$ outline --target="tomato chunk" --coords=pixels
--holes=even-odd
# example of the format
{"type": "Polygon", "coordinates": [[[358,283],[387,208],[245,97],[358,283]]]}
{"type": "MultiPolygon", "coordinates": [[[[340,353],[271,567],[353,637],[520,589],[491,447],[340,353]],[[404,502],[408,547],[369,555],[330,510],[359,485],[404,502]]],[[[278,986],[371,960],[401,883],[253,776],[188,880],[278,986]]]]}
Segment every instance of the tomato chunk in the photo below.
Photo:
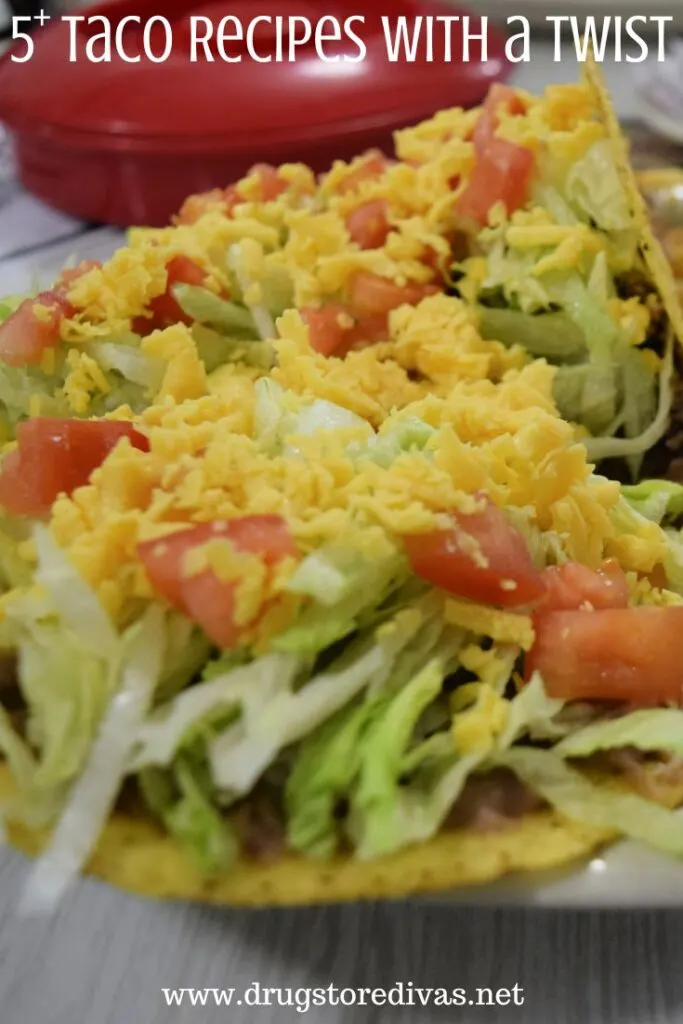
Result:
{"type": "Polygon", "coordinates": [[[540,615],[551,611],[574,610],[601,610],[609,608],[627,608],[629,600],[628,584],[624,572],[615,560],[608,560],[600,570],[594,571],[576,562],[546,568],[543,573],[546,593],[536,609],[540,615]]]}
{"type": "Polygon", "coordinates": [[[440,291],[439,287],[433,284],[424,284],[416,282],[409,282],[404,285],[399,285],[387,278],[368,272],[358,272],[352,278],[350,284],[350,302],[354,313],[360,317],[386,314],[405,304],[416,305],[424,298],[440,291]]]}
{"type": "Polygon", "coordinates": [[[346,349],[360,349],[376,342],[385,341],[389,338],[388,314],[381,313],[357,317],[355,325],[346,339],[346,349]]]}
{"type": "Polygon", "coordinates": [[[60,292],[66,293],[72,284],[78,279],[92,270],[101,268],[101,262],[93,260],[83,260],[74,268],[63,269],[60,273],[55,283],[55,289],[60,292]]]}
{"type": "Polygon", "coordinates": [[[524,537],[495,505],[490,502],[484,511],[466,515],[452,515],[453,528],[424,535],[407,536],[402,539],[414,573],[435,586],[455,595],[482,603],[505,607],[518,607],[532,604],[542,597],[545,588],[541,574],[534,566],[524,537]]]}
{"type": "Polygon", "coordinates": [[[301,309],[301,315],[309,330],[309,341],[312,348],[317,352],[325,356],[330,356],[343,346],[353,326],[353,322],[344,306],[336,303],[329,303],[319,308],[307,307],[301,309]]]}
{"type": "Polygon", "coordinates": [[[87,484],[91,474],[104,460],[121,438],[127,437],[132,446],[144,451],[149,451],[149,440],[129,423],[110,421],[94,421],[37,417],[20,423],[17,429],[18,448],[7,455],[0,465],[0,505],[11,514],[29,516],[41,516],[47,512],[60,493],[71,494],[77,487],[87,484]]]}
{"type": "Polygon", "coordinates": [[[563,699],[621,701],[647,705],[671,702],[680,705],[683,701],[683,607],[639,607],[596,611],[555,611],[540,616],[536,628],[536,643],[526,659],[525,674],[529,679],[535,670],[540,673],[550,696],[563,699]]]}
{"type": "Polygon", "coordinates": [[[248,174],[253,175],[258,175],[260,184],[261,197],[261,201],[266,202],[274,200],[282,193],[287,190],[288,184],[280,175],[278,169],[269,164],[264,163],[260,163],[253,166],[248,174]]]}
{"type": "Polygon", "coordinates": [[[13,366],[39,365],[46,349],[59,345],[60,337],[60,326],[63,319],[74,312],[61,289],[41,293],[34,298],[24,300],[19,306],[0,326],[0,361],[13,366]]]}
{"type": "Polygon", "coordinates": [[[234,620],[235,582],[221,580],[210,568],[192,577],[185,574],[185,558],[188,552],[214,538],[228,539],[237,550],[259,555],[268,566],[272,566],[287,556],[296,556],[297,549],[284,519],[276,515],[260,515],[199,524],[157,540],[142,542],[139,546],[139,554],[150,581],[155,590],[171,604],[201,626],[216,645],[225,648],[234,646],[239,640],[240,630],[234,620]]]}
{"type": "Polygon", "coordinates": [[[383,246],[390,231],[387,210],[387,202],[383,200],[374,200],[363,204],[351,212],[346,218],[346,226],[352,240],[363,249],[374,249],[383,246]]]}
{"type": "Polygon", "coordinates": [[[494,137],[499,123],[498,112],[502,106],[509,114],[518,115],[525,113],[526,107],[524,102],[514,88],[496,82],[490,89],[483,107],[483,111],[476,125],[473,137],[474,145],[478,152],[483,152],[494,137]]]}
{"type": "Polygon", "coordinates": [[[183,203],[178,214],[174,219],[176,224],[190,225],[195,223],[212,208],[218,208],[225,216],[230,216],[235,205],[243,201],[239,194],[235,185],[231,185],[224,189],[216,188],[209,191],[188,196],[183,203]]]}
{"type": "Polygon", "coordinates": [[[347,173],[343,179],[337,186],[337,191],[341,194],[347,194],[356,190],[364,181],[371,181],[380,177],[393,162],[377,149],[367,152],[365,161],[355,169],[347,173]]]}
{"type": "Polygon", "coordinates": [[[456,204],[456,213],[483,226],[487,224],[490,208],[502,201],[509,215],[525,204],[534,170],[534,157],[532,151],[503,139],[493,138],[479,155],[469,183],[456,204]]]}
{"type": "Polygon", "coordinates": [[[148,307],[150,316],[142,316],[135,319],[132,326],[135,333],[146,334],[157,329],[162,329],[175,323],[191,324],[192,320],[184,313],[173,294],[173,287],[177,284],[185,284],[199,286],[203,284],[207,276],[205,271],[186,256],[176,256],[170,260],[167,266],[167,286],[165,292],[150,301],[148,307]]]}

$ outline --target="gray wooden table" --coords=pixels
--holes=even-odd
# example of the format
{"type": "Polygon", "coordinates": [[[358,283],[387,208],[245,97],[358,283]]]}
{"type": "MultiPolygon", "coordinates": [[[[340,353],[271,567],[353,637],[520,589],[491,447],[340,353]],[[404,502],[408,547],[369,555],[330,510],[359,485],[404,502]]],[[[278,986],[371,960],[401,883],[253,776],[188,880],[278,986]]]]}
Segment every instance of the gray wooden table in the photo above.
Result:
{"type": "Polygon", "coordinates": [[[284,1024],[296,1021],[366,1024],[406,1021],[415,1024],[452,1020],[468,1024],[516,1020],[544,1024],[666,1024],[683,1021],[683,917],[672,912],[588,914],[574,912],[473,910],[426,904],[365,906],[301,911],[235,912],[182,905],[156,904],[123,895],[96,883],[84,882],[50,922],[17,923],[11,909],[25,866],[18,854],[0,854],[0,1019],[3,1024],[213,1024],[284,1024]],[[524,1006],[414,1009],[328,1006],[302,1013],[293,1008],[167,1007],[162,988],[236,988],[240,993],[256,981],[264,988],[366,987],[390,989],[399,981],[433,989],[521,986],[524,1006]]]}

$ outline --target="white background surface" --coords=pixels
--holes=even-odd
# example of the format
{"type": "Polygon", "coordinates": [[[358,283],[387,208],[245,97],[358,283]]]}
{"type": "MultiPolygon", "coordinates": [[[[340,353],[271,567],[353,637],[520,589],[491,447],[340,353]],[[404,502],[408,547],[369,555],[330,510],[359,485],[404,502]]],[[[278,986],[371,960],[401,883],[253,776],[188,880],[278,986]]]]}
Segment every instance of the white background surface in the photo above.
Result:
{"type": "MultiPolygon", "coordinates": [[[[13,917],[14,899],[24,877],[24,861],[16,854],[0,853],[0,1023],[5,1024],[214,1024],[276,1024],[300,1021],[363,1024],[419,1024],[455,1020],[467,1024],[515,1021],[532,1024],[666,1024],[683,1021],[683,917],[672,912],[583,914],[575,911],[463,909],[419,903],[290,912],[246,913],[147,903],[91,882],[83,882],[50,923],[19,924],[13,917]],[[267,986],[390,986],[399,980],[429,987],[523,986],[527,1000],[523,1009],[348,1009],[329,1007],[298,1015],[294,1009],[167,1009],[160,991],[163,986],[247,986],[256,980],[267,986]]],[[[26,288],[36,272],[50,279],[68,256],[105,254],[120,236],[105,230],[74,240],[71,235],[79,226],[17,192],[12,203],[0,208],[0,293],[26,288]],[[36,242],[50,238],[62,240],[39,252],[30,251],[36,242]]],[[[642,904],[669,894],[680,905],[683,889],[674,867],[646,857],[635,872],[629,860],[621,891],[642,904]]],[[[548,47],[536,45],[534,65],[521,67],[517,81],[531,91],[550,82],[574,79],[575,66],[554,64],[548,47]]],[[[621,116],[634,117],[633,69],[623,64],[607,70],[621,116]]],[[[584,892],[600,886],[600,871],[585,876],[584,892]]],[[[560,902],[567,902],[567,886],[560,886],[560,902]]],[[[616,854],[617,869],[624,869],[623,853],[616,854]]]]}

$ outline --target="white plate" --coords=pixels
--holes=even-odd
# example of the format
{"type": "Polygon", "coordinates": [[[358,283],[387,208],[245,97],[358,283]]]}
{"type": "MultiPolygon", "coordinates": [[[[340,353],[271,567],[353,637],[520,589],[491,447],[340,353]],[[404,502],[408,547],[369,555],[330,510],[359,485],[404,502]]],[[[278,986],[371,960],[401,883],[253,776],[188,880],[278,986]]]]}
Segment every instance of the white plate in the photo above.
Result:
{"type": "Polygon", "coordinates": [[[434,897],[436,901],[470,905],[509,906],[579,909],[679,909],[683,907],[683,863],[675,858],[663,855],[630,841],[622,841],[610,846],[599,856],[557,872],[512,876],[479,888],[462,889],[434,897]]]}

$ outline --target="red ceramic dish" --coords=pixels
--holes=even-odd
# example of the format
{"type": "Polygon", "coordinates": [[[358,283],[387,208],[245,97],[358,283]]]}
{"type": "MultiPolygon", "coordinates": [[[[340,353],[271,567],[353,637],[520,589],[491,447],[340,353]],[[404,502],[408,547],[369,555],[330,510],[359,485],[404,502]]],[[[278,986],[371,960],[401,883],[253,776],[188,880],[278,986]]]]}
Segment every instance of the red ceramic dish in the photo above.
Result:
{"type": "MultiPolygon", "coordinates": [[[[284,0],[213,2],[198,6],[190,0],[165,0],[163,14],[173,26],[174,50],[163,64],[130,64],[114,56],[110,63],[92,63],[82,56],[89,28],[79,35],[79,61],[69,63],[69,26],[57,20],[35,36],[35,53],[28,63],[12,63],[9,52],[0,62],[0,117],[13,134],[21,180],[28,189],[48,203],[79,218],[118,225],[165,223],[187,194],[225,185],[244,174],[254,162],[304,161],[317,170],[325,170],[335,158],[347,158],[372,145],[390,151],[392,132],[450,105],[472,106],[481,100],[492,82],[508,76],[502,37],[488,27],[488,61],[482,63],[480,45],[473,42],[470,62],[464,62],[462,21],[450,28],[453,62],[443,61],[443,34],[435,36],[435,60],[429,62],[423,45],[414,62],[389,62],[379,16],[462,15],[453,5],[412,0],[376,0],[364,5],[348,0],[330,0],[324,5],[284,0]],[[313,46],[299,50],[295,62],[258,63],[246,57],[239,63],[189,61],[189,15],[205,14],[215,25],[225,13],[239,16],[245,24],[257,15],[302,15],[315,23],[324,13],[343,19],[364,12],[366,24],[354,26],[368,48],[363,62],[322,62],[313,46]]],[[[78,12],[105,15],[113,26],[132,13],[146,20],[161,10],[149,0],[116,0],[78,12]]],[[[142,44],[137,27],[126,28],[126,49],[131,53],[142,44]]],[[[260,54],[275,46],[274,37],[262,33],[257,39],[260,54]]],[[[337,44],[337,53],[358,54],[358,47],[348,39],[337,44]]],[[[480,32],[479,19],[472,17],[469,33],[480,32]]]]}

